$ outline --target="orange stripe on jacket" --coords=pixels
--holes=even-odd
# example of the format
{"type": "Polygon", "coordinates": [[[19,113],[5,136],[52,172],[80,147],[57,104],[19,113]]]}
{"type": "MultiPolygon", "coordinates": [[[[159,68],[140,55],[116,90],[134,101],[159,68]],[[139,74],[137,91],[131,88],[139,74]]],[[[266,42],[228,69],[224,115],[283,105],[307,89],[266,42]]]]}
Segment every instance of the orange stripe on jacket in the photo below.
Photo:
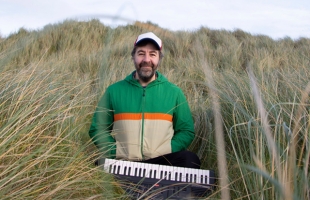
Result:
{"type": "MultiPolygon", "coordinates": [[[[168,114],[160,113],[145,113],[144,115],[144,119],[153,120],[164,120],[172,122],[172,115],[168,114]]],[[[140,120],[142,119],[142,115],[141,113],[135,114],[137,113],[123,113],[119,114],[115,114],[114,116],[114,120],[116,121],[121,120],[140,120]]]]}

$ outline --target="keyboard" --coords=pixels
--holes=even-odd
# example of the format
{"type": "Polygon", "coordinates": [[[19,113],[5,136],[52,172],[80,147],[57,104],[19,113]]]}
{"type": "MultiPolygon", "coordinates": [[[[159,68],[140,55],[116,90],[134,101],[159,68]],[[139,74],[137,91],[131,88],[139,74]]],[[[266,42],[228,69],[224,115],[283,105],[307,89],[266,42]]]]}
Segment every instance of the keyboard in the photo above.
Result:
{"type": "MultiPolygon", "coordinates": [[[[138,162],[126,161],[111,159],[104,159],[100,161],[100,165],[103,166],[104,171],[108,173],[114,174],[116,178],[122,181],[127,181],[135,184],[140,187],[135,191],[140,191],[140,194],[135,194],[135,198],[145,194],[145,192],[153,193],[160,194],[162,198],[166,199],[167,198],[173,199],[172,197],[179,199],[180,196],[183,197],[193,196],[198,197],[206,197],[214,189],[215,183],[215,174],[213,170],[194,169],[190,168],[178,167],[161,165],[138,162]]],[[[155,198],[156,199],[160,199],[157,195],[155,198]]],[[[126,188],[127,192],[130,188],[126,188]]]]}

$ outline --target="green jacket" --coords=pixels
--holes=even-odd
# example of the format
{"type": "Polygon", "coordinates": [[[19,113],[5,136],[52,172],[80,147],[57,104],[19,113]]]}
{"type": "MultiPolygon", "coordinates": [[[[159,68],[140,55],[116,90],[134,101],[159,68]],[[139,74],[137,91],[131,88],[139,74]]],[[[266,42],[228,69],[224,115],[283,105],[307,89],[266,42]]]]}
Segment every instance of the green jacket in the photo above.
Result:
{"type": "Polygon", "coordinates": [[[107,157],[127,160],[138,161],[149,159],[162,155],[183,150],[187,148],[194,138],[194,128],[193,121],[189,106],[183,93],[180,88],[169,82],[161,73],[157,72],[157,79],[148,84],[146,87],[142,87],[138,81],[133,78],[133,74],[129,75],[123,80],[113,84],[108,87],[100,101],[94,114],[89,132],[89,134],[95,144],[107,157]]]}

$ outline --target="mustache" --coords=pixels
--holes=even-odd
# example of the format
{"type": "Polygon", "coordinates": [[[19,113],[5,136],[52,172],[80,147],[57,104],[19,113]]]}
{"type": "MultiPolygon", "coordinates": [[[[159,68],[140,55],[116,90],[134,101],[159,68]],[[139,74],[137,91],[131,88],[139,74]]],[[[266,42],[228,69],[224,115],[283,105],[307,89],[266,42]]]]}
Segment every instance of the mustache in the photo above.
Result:
{"type": "Polygon", "coordinates": [[[143,62],[142,63],[141,62],[139,66],[140,68],[143,67],[150,67],[154,68],[154,65],[150,62],[143,62]]]}

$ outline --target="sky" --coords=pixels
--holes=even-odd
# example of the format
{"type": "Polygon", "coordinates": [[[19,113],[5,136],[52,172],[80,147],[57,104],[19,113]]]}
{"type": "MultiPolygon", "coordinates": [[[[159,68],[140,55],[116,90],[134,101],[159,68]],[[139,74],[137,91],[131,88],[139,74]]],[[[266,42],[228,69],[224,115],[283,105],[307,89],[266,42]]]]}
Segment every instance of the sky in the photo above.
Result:
{"type": "Polygon", "coordinates": [[[274,39],[279,39],[287,37],[294,39],[302,37],[310,38],[310,0],[219,0],[158,0],[154,1],[132,0],[127,1],[125,0],[0,0],[0,35],[5,38],[10,34],[17,32],[22,27],[29,30],[41,30],[45,25],[52,24],[57,24],[69,19],[76,20],[82,20],[99,19],[103,24],[114,27],[138,21],[143,22],[149,22],[156,24],[160,27],[174,31],[194,31],[204,27],[214,30],[225,30],[232,31],[239,29],[254,35],[266,35],[274,39]]]}

